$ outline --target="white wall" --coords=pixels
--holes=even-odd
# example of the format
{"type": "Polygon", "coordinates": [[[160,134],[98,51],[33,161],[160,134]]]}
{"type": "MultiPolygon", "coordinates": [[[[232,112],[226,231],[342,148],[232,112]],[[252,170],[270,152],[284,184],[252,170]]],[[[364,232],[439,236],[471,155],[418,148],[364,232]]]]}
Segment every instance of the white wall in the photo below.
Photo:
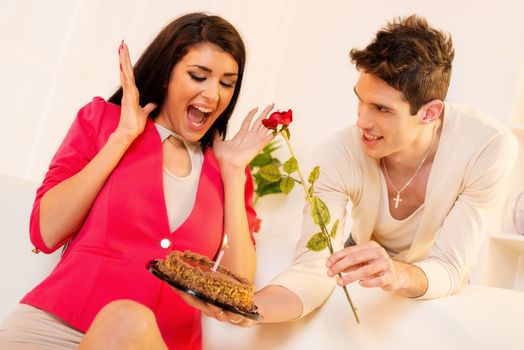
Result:
{"type": "MultiPolygon", "coordinates": [[[[230,131],[235,131],[246,112],[253,106],[276,102],[279,108],[293,108],[296,120],[292,128],[293,140],[298,159],[305,169],[313,164],[307,157],[319,141],[355,120],[356,102],[352,90],[357,74],[347,58],[351,47],[364,47],[379,27],[395,16],[416,13],[426,16],[432,24],[452,33],[457,51],[449,99],[477,105],[507,123],[516,103],[517,76],[524,59],[524,28],[521,24],[524,4],[517,0],[481,1],[466,0],[416,1],[328,1],[271,0],[261,1],[229,0],[212,1],[130,0],[0,0],[0,106],[0,173],[40,182],[51,158],[79,108],[97,94],[107,98],[118,85],[118,66],[117,49],[122,37],[127,42],[135,59],[161,28],[174,17],[190,11],[203,10],[222,15],[236,25],[245,39],[248,50],[248,63],[243,92],[230,131]]],[[[301,194],[297,191],[287,199],[278,196],[261,201],[259,209],[264,220],[264,231],[283,236],[297,233],[301,214],[301,194]]]]}

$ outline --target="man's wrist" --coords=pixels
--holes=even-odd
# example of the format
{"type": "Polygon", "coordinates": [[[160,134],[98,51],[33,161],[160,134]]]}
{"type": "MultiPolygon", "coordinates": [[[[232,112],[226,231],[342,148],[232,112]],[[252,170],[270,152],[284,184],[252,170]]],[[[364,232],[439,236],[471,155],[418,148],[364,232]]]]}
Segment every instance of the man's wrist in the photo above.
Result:
{"type": "Polygon", "coordinates": [[[423,295],[426,291],[428,287],[427,277],[422,269],[418,266],[396,261],[392,261],[396,265],[397,273],[397,287],[396,292],[404,296],[412,298],[417,298],[423,295]]]}

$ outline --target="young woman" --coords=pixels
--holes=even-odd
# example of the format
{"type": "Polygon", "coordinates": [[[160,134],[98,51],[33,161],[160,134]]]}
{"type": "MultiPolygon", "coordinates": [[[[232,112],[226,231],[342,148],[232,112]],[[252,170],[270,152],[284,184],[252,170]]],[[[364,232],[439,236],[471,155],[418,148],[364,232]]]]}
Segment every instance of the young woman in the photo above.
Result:
{"type": "Polygon", "coordinates": [[[119,48],[121,88],[107,101],[97,97],[81,109],[51,163],[42,185],[38,190],[31,218],[31,238],[36,250],[49,253],[67,243],[62,259],[49,276],[25,296],[16,310],[4,323],[0,332],[0,348],[76,349],[82,340],[81,349],[122,348],[192,349],[201,347],[200,312],[184,303],[174,290],[148,272],[145,267],[148,260],[165,257],[172,250],[191,250],[214,259],[226,231],[229,248],[221,262],[237,273],[251,280],[256,269],[252,229],[256,215],[251,205],[253,188],[247,164],[272,138],[271,132],[260,124],[273,106],[268,106],[253,123],[256,108],[248,114],[239,131],[231,140],[225,141],[227,126],[239,95],[245,64],[245,49],[241,37],[232,25],[220,17],[194,13],[178,18],[163,29],[132,68],[127,46],[123,41],[119,48]]]}

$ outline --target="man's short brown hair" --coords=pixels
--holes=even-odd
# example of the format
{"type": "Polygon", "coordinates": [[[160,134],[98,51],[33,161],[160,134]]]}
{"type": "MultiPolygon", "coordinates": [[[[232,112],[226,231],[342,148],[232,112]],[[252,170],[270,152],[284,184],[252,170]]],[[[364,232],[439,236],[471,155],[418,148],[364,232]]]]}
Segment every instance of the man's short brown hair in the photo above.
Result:
{"type": "Polygon", "coordinates": [[[363,50],[351,49],[350,54],[352,62],[356,64],[357,68],[380,78],[392,87],[402,92],[410,106],[413,116],[426,103],[434,99],[445,100],[450,82],[454,52],[451,36],[439,30],[430,27],[425,19],[414,14],[406,18],[397,18],[378,31],[374,40],[363,50]]]}

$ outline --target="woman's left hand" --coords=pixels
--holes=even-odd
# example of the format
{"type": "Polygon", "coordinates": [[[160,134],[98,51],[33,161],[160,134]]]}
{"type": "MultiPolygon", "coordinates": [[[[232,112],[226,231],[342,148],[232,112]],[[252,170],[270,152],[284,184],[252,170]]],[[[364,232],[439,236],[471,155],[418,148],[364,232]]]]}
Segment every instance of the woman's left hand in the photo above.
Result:
{"type": "Polygon", "coordinates": [[[255,156],[260,153],[265,146],[273,139],[273,132],[262,125],[262,121],[274,107],[273,103],[265,108],[252,125],[252,121],[257,112],[258,108],[251,110],[243,121],[239,131],[235,135],[231,140],[222,140],[217,133],[213,142],[213,150],[222,170],[227,169],[238,169],[243,171],[255,156]]]}

